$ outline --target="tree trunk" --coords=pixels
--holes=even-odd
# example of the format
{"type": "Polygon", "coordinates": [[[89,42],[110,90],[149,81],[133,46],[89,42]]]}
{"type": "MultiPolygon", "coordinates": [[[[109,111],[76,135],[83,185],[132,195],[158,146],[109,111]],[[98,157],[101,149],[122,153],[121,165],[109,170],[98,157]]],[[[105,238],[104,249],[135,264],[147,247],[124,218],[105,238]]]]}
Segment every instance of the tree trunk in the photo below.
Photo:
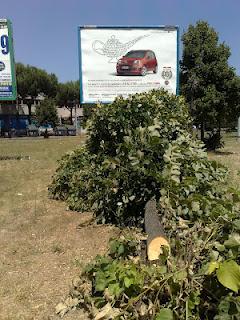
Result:
{"type": "Polygon", "coordinates": [[[32,109],[32,103],[31,102],[29,103],[28,101],[27,105],[28,109],[28,114],[29,124],[31,124],[32,109]]]}
{"type": "Polygon", "coordinates": [[[218,124],[218,133],[220,137],[221,135],[221,121],[219,119],[218,124]]]}
{"type": "Polygon", "coordinates": [[[163,247],[165,246],[169,248],[170,248],[169,243],[164,233],[164,230],[159,220],[159,218],[156,207],[156,200],[151,199],[153,200],[148,201],[145,207],[145,230],[148,236],[147,239],[147,252],[148,260],[152,261],[160,259],[159,258],[159,257],[163,252],[163,247]]]}
{"type": "Polygon", "coordinates": [[[204,136],[205,126],[204,122],[201,122],[201,141],[204,141],[204,136]]]}
{"type": "Polygon", "coordinates": [[[73,125],[73,118],[72,120],[73,114],[73,107],[71,107],[70,110],[70,124],[73,125]]]}

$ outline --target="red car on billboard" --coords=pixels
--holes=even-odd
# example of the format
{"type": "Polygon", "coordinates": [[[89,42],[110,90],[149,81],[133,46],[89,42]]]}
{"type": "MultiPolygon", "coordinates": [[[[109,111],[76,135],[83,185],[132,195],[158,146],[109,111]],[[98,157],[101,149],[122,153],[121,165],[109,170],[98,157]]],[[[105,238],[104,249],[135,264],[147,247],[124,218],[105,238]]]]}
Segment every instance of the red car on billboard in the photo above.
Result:
{"type": "Polygon", "coordinates": [[[131,51],[130,51],[120,59],[118,60],[116,68],[117,72],[117,75],[140,75],[144,76],[146,75],[148,71],[153,71],[153,73],[157,73],[158,69],[158,65],[157,60],[155,54],[152,50],[133,50],[131,51]]]}

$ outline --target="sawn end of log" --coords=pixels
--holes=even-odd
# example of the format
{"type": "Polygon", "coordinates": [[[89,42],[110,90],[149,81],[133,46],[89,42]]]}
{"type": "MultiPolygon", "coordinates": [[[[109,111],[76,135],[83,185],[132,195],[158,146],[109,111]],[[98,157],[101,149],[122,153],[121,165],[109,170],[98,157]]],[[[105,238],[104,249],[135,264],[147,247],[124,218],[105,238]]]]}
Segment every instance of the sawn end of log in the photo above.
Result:
{"type": "Polygon", "coordinates": [[[145,231],[147,234],[147,256],[150,261],[158,260],[160,256],[164,252],[163,248],[164,246],[168,247],[170,252],[170,247],[169,242],[164,232],[164,230],[159,219],[159,217],[156,206],[156,199],[152,199],[147,202],[147,203],[145,207],[145,231]]]}

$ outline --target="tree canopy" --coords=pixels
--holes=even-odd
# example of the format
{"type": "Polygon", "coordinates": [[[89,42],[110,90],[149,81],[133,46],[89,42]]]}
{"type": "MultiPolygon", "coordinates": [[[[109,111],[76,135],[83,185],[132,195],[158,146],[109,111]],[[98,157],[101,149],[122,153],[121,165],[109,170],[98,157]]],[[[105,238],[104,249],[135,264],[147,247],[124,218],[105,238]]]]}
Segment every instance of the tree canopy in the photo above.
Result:
{"type": "Polygon", "coordinates": [[[56,101],[59,106],[63,106],[69,109],[70,111],[70,119],[72,124],[72,115],[73,109],[76,105],[80,103],[79,98],[79,81],[70,81],[68,82],[59,84],[58,89],[58,91],[56,97],[56,101]]]}
{"type": "Polygon", "coordinates": [[[191,113],[196,124],[200,124],[202,129],[201,139],[204,135],[204,127],[210,124],[219,128],[228,120],[235,116],[239,111],[240,80],[236,75],[234,68],[229,66],[228,61],[230,54],[230,48],[223,43],[219,43],[219,38],[217,33],[207,22],[199,21],[195,26],[190,25],[188,29],[183,35],[182,39],[183,43],[183,55],[181,63],[181,91],[189,104],[191,113]]]}
{"type": "Polygon", "coordinates": [[[55,105],[55,101],[52,99],[50,99],[48,98],[43,101],[42,101],[40,105],[37,106],[36,111],[36,116],[37,120],[40,125],[49,124],[51,124],[54,128],[58,123],[58,119],[57,110],[55,105]]]}
{"type": "Polygon", "coordinates": [[[53,98],[56,96],[58,85],[58,80],[55,74],[49,74],[45,71],[41,69],[32,66],[21,64],[23,63],[16,63],[16,71],[17,85],[18,93],[28,106],[29,110],[29,117],[31,117],[31,107],[34,101],[39,94],[42,94],[47,97],[53,98]]]}

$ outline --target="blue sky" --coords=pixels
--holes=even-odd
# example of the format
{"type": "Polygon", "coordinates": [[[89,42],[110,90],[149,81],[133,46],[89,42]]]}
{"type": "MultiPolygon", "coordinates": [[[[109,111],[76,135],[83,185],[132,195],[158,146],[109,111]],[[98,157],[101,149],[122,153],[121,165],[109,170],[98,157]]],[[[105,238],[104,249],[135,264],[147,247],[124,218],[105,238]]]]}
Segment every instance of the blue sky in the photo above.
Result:
{"type": "Polygon", "coordinates": [[[194,24],[200,19],[208,22],[219,34],[220,41],[230,46],[232,55],[229,61],[232,66],[236,68],[237,73],[240,74],[240,0],[234,0],[156,0],[1,0],[0,11],[1,18],[8,18],[12,20],[14,35],[15,61],[36,66],[56,74],[60,82],[78,79],[78,59],[77,36],[77,26],[84,25],[179,25],[181,34],[186,30],[189,24],[194,24]]]}

